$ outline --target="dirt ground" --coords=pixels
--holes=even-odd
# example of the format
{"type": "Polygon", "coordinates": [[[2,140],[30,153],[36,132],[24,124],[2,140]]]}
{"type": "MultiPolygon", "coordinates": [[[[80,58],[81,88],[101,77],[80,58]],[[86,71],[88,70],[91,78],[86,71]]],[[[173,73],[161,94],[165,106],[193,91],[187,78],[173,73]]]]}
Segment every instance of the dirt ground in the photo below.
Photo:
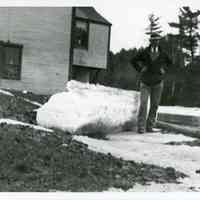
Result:
{"type": "MultiPolygon", "coordinates": [[[[4,192],[11,191],[25,191],[29,192],[36,191],[50,191],[54,190],[61,191],[75,191],[80,192],[105,191],[111,188],[120,188],[126,191],[131,188],[136,184],[147,185],[151,182],[163,184],[166,183],[174,183],[178,184],[178,178],[183,178],[187,176],[171,167],[164,167],[132,161],[126,161],[120,158],[116,158],[109,153],[108,154],[98,153],[89,149],[87,145],[77,141],[73,140],[70,134],[55,130],[52,133],[20,125],[14,125],[2,123],[0,125],[0,191],[4,192]]],[[[10,96],[0,92],[0,118],[7,118],[17,120],[28,123],[35,124],[35,110],[39,107],[35,104],[27,101],[27,99],[34,102],[43,103],[49,98],[47,96],[37,95],[30,93],[25,93],[14,91],[9,91],[15,96],[10,96]]]]}

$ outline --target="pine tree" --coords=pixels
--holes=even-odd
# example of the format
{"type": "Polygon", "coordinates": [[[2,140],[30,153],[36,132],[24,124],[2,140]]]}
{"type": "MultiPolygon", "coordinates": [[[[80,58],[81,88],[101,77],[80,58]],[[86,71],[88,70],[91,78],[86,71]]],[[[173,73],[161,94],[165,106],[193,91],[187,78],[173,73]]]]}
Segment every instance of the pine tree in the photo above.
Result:
{"type": "Polygon", "coordinates": [[[200,14],[200,10],[195,11],[191,11],[190,7],[187,6],[185,7],[180,8],[179,21],[178,23],[174,22],[168,24],[173,28],[177,28],[179,31],[178,35],[176,35],[178,40],[179,40],[179,45],[183,52],[184,49],[185,56],[189,58],[190,66],[192,66],[197,47],[198,47],[198,42],[200,38],[200,34],[198,32],[198,27],[199,23],[198,18],[200,14]],[[188,53],[186,52],[189,51],[188,53]]]}
{"type": "Polygon", "coordinates": [[[182,54],[185,59],[188,63],[189,64],[185,63],[187,67],[186,69],[185,67],[184,83],[182,87],[183,91],[181,96],[182,102],[185,105],[194,105],[198,99],[199,93],[195,91],[199,88],[197,86],[198,80],[196,77],[198,76],[197,72],[194,71],[196,56],[196,51],[197,49],[200,36],[198,32],[198,27],[199,23],[198,18],[200,14],[200,10],[192,11],[189,6],[180,8],[179,18],[179,22],[177,23],[171,22],[173,23],[169,23],[170,26],[174,28],[178,29],[179,33],[174,37],[177,37],[182,54]]]}
{"type": "Polygon", "coordinates": [[[151,42],[153,40],[161,37],[162,30],[161,29],[160,22],[159,24],[160,17],[156,17],[154,14],[150,14],[148,18],[149,22],[149,25],[146,30],[148,31],[146,33],[149,37],[149,41],[151,42]]]}

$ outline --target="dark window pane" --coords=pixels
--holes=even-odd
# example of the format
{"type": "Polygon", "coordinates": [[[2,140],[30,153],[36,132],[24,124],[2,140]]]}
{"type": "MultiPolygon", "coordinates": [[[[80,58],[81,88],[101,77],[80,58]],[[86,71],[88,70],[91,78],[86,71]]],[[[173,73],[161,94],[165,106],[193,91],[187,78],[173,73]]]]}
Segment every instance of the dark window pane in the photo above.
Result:
{"type": "Polygon", "coordinates": [[[5,47],[5,64],[15,65],[19,65],[20,63],[20,49],[15,47],[5,47]]]}
{"type": "Polygon", "coordinates": [[[5,43],[2,45],[1,52],[1,58],[2,56],[1,62],[2,60],[1,67],[1,77],[5,79],[18,80],[20,80],[21,74],[21,62],[22,46],[13,44],[11,43],[5,43]]]}
{"type": "Polygon", "coordinates": [[[88,22],[78,20],[76,21],[75,32],[75,37],[74,46],[77,48],[78,47],[87,49],[88,47],[88,37],[89,33],[88,26],[88,22]]]}
{"type": "Polygon", "coordinates": [[[81,21],[77,20],[76,23],[76,27],[81,29],[87,31],[87,22],[83,21],[81,21]]]}
{"type": "Polygon", "coordinates": [[[8,79],[15,80],[19,80],[20,78],[20,70],[19,66],[15,65],[5,65],[3,72],[3,78],[8,79]]]}

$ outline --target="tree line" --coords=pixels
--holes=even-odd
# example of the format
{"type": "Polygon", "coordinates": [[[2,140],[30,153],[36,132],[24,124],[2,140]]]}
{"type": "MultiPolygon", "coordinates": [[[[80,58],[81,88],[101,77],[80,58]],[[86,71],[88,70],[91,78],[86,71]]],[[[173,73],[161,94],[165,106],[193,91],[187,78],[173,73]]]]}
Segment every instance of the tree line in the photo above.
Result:
{"type": "MultiPolygon", "coordinates": [[[[198,106],[200,106],[200,45],[199,22],[200,10],[192,11],[190,7],[187,6],[180,8],[177,22],[168,22],[171,29],[177,30],[177,34],[168,33],[164,35],[159,22],[160,18],[155,16],[154,14],[150,14],[148,18],[149,22],[149,25],[146,30],[146,35],[150,37],[160,37],[160,45],[172,61],[172,66],[170,67],[165,80],[165,84],[161,104],[164,105],[198,106]]],[[[130,63],[131,58],[133,58],[142,47],[140,48],[132,48],[128,50],[122,49],[116,53],[110,52],[107,70],[94,72],[92,82],[97,82],[109,86],[132,90],[138,90],[138,74],[130,63]]]]}

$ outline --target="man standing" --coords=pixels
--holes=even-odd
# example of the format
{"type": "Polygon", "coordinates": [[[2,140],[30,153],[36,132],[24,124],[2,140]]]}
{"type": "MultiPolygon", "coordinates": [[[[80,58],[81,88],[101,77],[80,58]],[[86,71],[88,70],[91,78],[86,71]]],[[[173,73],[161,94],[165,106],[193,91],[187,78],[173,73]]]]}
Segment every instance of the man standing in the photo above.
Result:
{"type": "Polygon", "coordinates": [[[153,37],[155,38],[151,38],[150,45],[145,49],[139,50],[138,54],[131,60],[131,63],[140,74],[140,104],[138,116],[138,133],[145,133],[145,131],[150,132],[155,132],[154,126],[156,121],[157,110],[159,105],[162,93],[163,87],[163,81],[165,73],[166,67],[167,65],[171,64],[169,59],[167,55],[163,52],[159,44],[159,38],[153,37]],[[148,100],[150,96],[150,109],[147,117],[148,100]]]}

